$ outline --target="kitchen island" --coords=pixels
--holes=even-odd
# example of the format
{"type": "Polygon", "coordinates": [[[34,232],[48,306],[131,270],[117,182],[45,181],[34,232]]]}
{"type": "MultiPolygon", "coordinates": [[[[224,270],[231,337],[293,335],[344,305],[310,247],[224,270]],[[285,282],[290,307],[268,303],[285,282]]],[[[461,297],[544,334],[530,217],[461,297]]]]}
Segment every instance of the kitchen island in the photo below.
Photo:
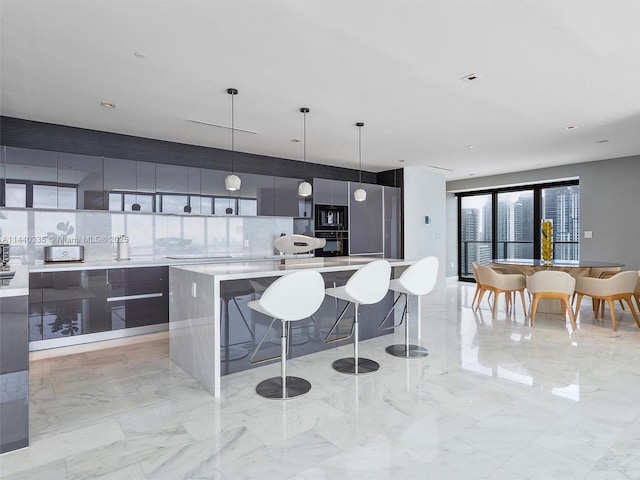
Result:
{"type": "Polygon", "coordinates": [[[29,440],[28,410],[29,404],[29,367],[28,344],[28,270],[26,266],[18,265],[9,270],[2,270],[2,274],[11,274],[0,276],[0,454],[28,446],[29,440]]]}
{"type": "MultiPolygon", "coordinates": [[[[169,275],[170,307],[170,358],[216,397],[220,395],[220,379],[222,375],[251,368],[250,354],[261,337],[270,333],[266,331],[271,319],[249,310],[238,298],[252,298],[260,293],[275,279],[290,272],[305,269],[312,269],[322,273],[327,286],[341,285],[361,266],[377,259],[372,257],[349,257],[309,258],[303,262],[284,264],[279,261],[247,262],[171,267],[169,275]]],[[[351,340],[347,339],[329,344],[324,343],[325,335],[346,303],[326,297],[319,311],[307,321],[298,322],[291,335],[290,357],[300,356],[336,346],[348,344],[351,340]]],[[[381,303],[361,307],[361,340],[391,332],[378,330],[378,325],[393,303],[393,295],[390,291],[381,303]]],[[[256,359],[269,358],[273,352],[279,350],[279,338],[273,330],[274,342],[264,341],[265,347],[256,355],[256,359]]],[[[390,259],[394,277],[414,262],[408,260],[390,259]]],[[[341,335],[350,329],[350,320],[345,320],[337,335],[341,335]]],[[[352,318],[352,313],[347,313],[346,318],[352,318]]]]}

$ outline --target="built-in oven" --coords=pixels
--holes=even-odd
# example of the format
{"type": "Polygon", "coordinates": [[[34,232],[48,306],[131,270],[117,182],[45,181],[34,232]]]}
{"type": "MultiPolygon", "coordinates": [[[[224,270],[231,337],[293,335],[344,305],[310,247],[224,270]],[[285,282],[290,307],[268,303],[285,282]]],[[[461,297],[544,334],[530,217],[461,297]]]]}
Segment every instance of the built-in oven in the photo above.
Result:
{"type": "Polygon", "coordinates": [[[348,230],[348,206],[330,205],[316,204],[314,213],[315,225],[315,231],[344,231],[348,230]]]}
{"type": "Polygon", "coordinates": [[[315,231],[315,237],[325,239],[326,243],[324,247],[315,250],[315,257],[349,256],[348,238],[348,233],[345,231],[315,231]]]}

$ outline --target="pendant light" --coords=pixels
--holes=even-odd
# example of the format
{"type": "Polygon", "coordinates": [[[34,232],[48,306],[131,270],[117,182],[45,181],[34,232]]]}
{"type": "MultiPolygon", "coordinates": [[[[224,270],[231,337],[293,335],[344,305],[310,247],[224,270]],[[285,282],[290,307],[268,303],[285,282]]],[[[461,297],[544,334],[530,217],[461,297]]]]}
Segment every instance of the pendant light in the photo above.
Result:
{"type": "Polygon", "coordinates": [[[240,189],[241,184],[241,180],[234,172],[234,136],[235,132],[234,123],[234,96],[238,94],[238,90],[234,88],[227,89],[227,93],[231,95],[231,172],[225,179],[225,188],[230,191],[236,191],[240,189]]]}
{"type": "Polygon", "coordinates": [[[312,195],[312,186],[306,179],[306,118],[306,114],[310,112],[309,108],[304,107],[299,109],[302,114],[303,112],[303,151],[304,173],[304,181],[299,184],[298,191],[298,195],[305,197],[312,195]]]}
{"type": "Polygon", "coordinates": [[[362,165],[361,142],[361,132],[365,123],[359,122],[355,124],[358,128],[359,132],[359,188],[354,191],[354,198],[356,202],[361,202],[366,200],[366,191],[362,187],[362,165]]]}

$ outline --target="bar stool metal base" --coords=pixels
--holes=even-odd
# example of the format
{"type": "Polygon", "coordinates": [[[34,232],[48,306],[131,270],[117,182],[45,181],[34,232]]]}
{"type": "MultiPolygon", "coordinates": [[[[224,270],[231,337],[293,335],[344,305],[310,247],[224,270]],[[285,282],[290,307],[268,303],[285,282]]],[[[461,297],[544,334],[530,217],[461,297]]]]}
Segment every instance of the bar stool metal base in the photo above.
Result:
{"type": "Polygon", "coordinates": [[[260,382],[256,387],[257,394],[265,398],[272,399],[285,399],[294,398],[305,394],[310,391],[311,387],[310,382],[302,378],[293,376],[286,376],[286,386],[283,392],[282,387],[282,378],[279,376],[269,378],[260,382]]]}
{"type": "Polygon", "coordinates": [[[407,346],[408,345],[402,344],[397,344],[386,347],[386,352],[393,356],[407,358],[419,358],[424,357],[428,355],[428,350],[425,348],[418,345],[411,344],[407,346]]]}
{"type": "Polygon", "coordinates": [[[356,370],[354,357],[346,357],[333,362],[332,367],[338,372],[346,374],[369,374],[375,372],[379,369],[380,365],[376,362],[370,359],[360,357],[358,360],[358,367],[356,372],[356,370]]]}

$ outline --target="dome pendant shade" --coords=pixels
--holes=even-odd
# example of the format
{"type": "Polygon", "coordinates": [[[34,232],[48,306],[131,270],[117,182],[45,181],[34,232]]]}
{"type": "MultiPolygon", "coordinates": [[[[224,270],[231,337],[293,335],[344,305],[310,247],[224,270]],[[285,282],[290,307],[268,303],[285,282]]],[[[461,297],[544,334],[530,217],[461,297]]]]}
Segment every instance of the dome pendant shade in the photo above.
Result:
{"type": "Polygon", "coordinates": [[[354,191],[354,197],[355,201],[360,202],[365,201],[367,195],[365,190],[361,188],[358,188],[358,189],[354,191]]]}
{"type": "Polygon", "coordinates": [[[225,188],[230,191],[236,191],[240,189],[241,184],[241,180],[238,176],[234,174],[229,174],[225,179],[225,188]]]}
{"type": "Polygon", "coordinates": [[[298,189],[298,194],[301,196],[306,197],[311,195],[312,193],[312,186],[309,182],[303,181],[305,182],[300,183],[298,189]]]}

